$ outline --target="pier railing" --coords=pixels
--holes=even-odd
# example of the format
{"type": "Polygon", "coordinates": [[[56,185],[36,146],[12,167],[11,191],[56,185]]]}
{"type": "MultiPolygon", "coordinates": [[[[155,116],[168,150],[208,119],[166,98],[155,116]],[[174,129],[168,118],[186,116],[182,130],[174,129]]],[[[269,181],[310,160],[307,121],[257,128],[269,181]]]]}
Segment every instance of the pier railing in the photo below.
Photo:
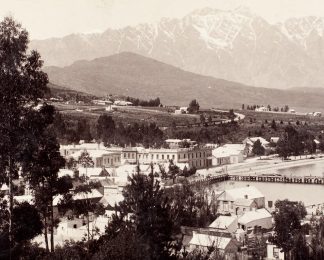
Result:
{"type": "Polygon", "coordinates": [[[206,177],[207,178],[194,179],[189,182],[192,184],[211,184],[230,180],[233,181],[237,181],[258,182],[282,183],[299,184],[324,184],[324,177],[312,176],[295,176],[289,177],[285,176],[263,175],[254,176],[238,175],[220,174],[222,175],[217,175],[206,177]]]}

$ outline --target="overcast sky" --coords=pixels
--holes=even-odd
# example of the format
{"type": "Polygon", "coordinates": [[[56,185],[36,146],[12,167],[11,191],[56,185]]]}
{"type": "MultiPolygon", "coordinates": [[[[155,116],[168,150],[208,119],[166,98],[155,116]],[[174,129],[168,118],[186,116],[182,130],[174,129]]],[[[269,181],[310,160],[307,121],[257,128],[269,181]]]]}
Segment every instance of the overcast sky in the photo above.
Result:
{"type": "Polygon", "coordinates": [[[162,17],[182,17],[192,11],[199,8],[210,7],[221,9],[233,9],[240,6],[247,6],[254,12],[262,16],[270,22],[276,22],[293,16],[319,15],[324,16],[324,0],[0,0],[0,16],[12,15],[17,20],[28,30],[32,39],[41,39],[53,37],[61,37],[73,33],[82,33],[101,32],[108,28],[119,28],[129,25],[133,25],[144,22],[153,22],[158,20],[162,17]]]}

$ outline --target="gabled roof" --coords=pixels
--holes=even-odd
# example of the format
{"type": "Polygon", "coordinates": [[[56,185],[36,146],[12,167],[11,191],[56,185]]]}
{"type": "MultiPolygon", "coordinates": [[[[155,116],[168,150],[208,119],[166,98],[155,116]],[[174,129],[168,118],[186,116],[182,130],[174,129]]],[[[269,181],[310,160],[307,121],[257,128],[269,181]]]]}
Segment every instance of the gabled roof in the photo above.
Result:
{"type": "Polygon", "coordinates": [[[244,151],[244,145],[242,144],[226,144],[224,145],[213,149],[212,154],[213,156],[217,158],[226,157],[237,155],[238,155],[244,151]]]}
{"type": "Polygon", "coordinates": [[[258,189],[253,186],[247,186],[245,187],[237,188],[225,190],[219,197],[218,199],[223,200],[235,201],[235,200],[244,198],[246,199],[250,199],[263,198],[264,196],[258,189]]]}
{"type": "Polygon", "coordinates": [[[251,145],[253,145],[255,141],[256,142],[258,139],[264,147],[265,144],[266,145],[267,145],[270,143],[262,137],[247,137],[243,142],[243,143],[247,143],[251,145]]]}
{"type": "Polygon", "coordinates": [[[3,183],[0,190],[3,191],[8,191],[9,189],[8,185],[5,183],[3,183]]]}
{"type": "Polygon", "coordinates": [[[225,250],[227,246],[228,246],[232,239],[232,238],[216,236],[215,235],[201,234],[194,232],[192,238],[188,244],[201,246],[205,247],[209,247],[213,246],[219,249],[225,250]]]}
{"type": "Polygon", "coordinates": [[[266,218],[272,218],[272,216],[269,212],[269,211],[264,208],[259,209],[246,212],[241,216],[238,220],[239,223],[245,225],[253,221],[266,218]]]}
{"type": "MultiPolygon", "coordinates": [[[[99,158],[105,155],[108,155],[115,154],[115,152],[108,151],[103,149],[99,149],[95,150],[86,150],[91,158],[99,158]]],[[[85,150],[80,150],[70,155],[72,157],[76,160],[78,160],[81,155],[85,150]]]]}
{"type": "Polygon", "coordinates": [[[237,217],[235,216],[220,216],[210,224],[209,227],[214,228],[220,229],[224,229],[226,230],[232,223],[237,221],[237,217]]]}
{"type": "Polygon", "coordinates": [[[250,207],[254,202],[254,200],[252,199],[238,198],[240,199],[236,199],[234,202],[235,205],[240,206],[250,207]]]}
{"type": "MultiPolygon", "coordinates": [[[[73,200],[77,200],[94,199],[99,199],[103,197],[103,195],[96,189],[92,189],[91,192],[85,193],[86,192],[81,192],[73,195],[72,198],[73,200]]],[[[58,195],[53,198],[53,205],[56,206],[63,200],[63,195],[58,195]]]]}

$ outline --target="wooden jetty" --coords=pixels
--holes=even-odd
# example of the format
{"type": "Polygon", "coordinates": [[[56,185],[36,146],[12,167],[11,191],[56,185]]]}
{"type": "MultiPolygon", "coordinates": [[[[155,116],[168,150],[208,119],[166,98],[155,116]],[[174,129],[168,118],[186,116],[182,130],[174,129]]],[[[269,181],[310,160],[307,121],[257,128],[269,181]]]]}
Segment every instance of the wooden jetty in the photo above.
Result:
{"type": "Polygon", "coordinates": [[[230,175],[229,176],[229,180],[236,181],[240,181],[259,182],[263,182],[282,183],[303,184],[324,184],[324,179],[323,177],[313,176],[291,176],[291,177],[276,175],[268,175],[250,176],[230,175]]]}
{"type": "Polygon", "coordinates": [[[235,181],[258,182],[281,183],[294,184],[311,184],[324,185],[324,177],[312,176],[292,176],[290,177],[278,175],[262,175],[250,176],[222,174],[223,175],[217,175],[195,180],[191,180],[189,184],[211,184],[230,180],[231,181],[235,181]]]}

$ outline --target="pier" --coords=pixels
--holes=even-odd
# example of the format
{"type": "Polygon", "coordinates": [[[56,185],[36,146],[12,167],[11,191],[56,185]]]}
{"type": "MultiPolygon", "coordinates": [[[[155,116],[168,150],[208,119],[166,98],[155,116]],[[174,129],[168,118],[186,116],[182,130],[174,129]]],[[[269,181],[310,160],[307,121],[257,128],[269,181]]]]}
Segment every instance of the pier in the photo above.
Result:
{"type": "Polygon", "coordinates": [[[269,175],[249,176],[229,175],[228,179],[234,181],[240,181],[257,182],[261,182],[282,183],[303,184],[324,184],[324,179],[323,177],[313,176],[294,176],[290,177],[284,176],[269,175]]]}
{"type": "Polygon", "coordinates": [[[294,176],[290,177],[277,175],[267,175],[251,176],[235,175],[224,174],[220,175],[212,176],[200,179],[192,180],[191,179],[190,184],[210,184],[217,183],[225,181],[235,181],[258,182],[281,183],[294,184],[308,184],[323,185],[324,183],[324,179],[323,177],[313,176],[294,176]]]}

